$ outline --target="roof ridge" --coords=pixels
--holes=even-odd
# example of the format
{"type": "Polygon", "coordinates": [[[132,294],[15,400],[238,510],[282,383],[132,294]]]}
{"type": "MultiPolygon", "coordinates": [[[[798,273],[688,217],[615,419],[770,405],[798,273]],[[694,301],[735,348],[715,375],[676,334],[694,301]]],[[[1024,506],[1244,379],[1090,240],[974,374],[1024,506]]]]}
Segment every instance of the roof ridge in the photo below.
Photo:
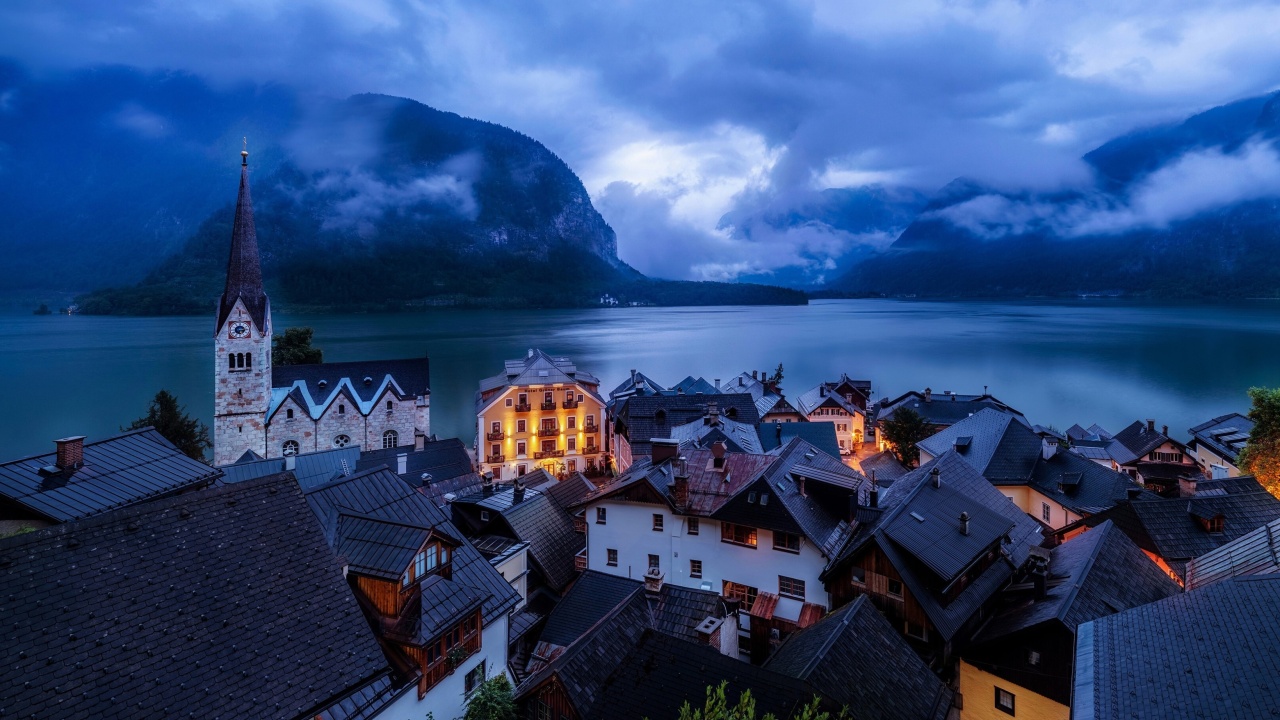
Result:
{"type": "Polygon", "coordinates": [[[1065,618],[1084,584],[1087,577],[1100,554],[1102,546],[1110,536],[1110,532],[1114,531],[1115,527],[1114,523],[1108,519],[1091,530],[1096,531],[1102,531],[1093,548],[1081,569],[1078,579],[1071,585],[1059,608],[1056,618],[1061,622],[1065,622],[1065,618]]]}
{"type": "Polygon", "coordinates": [[[829,622],[832,615],[844,612],[843,616],[839,620],[840,630],[829,634],[824,640],[818,651],[814,653],[804,667],[802,679],[806,679],[815,670],[817,665],[831,648],[839,637],[848,629],[851,619],[865,602],[867,595],[860,595],[852,602],[826,618],[829,622]]]}
{"type": "Polygon", "coordinates": [[[403,520],[387,518],[381,516],[358,512],[352,510],[341,506],[335,505],[336,515],[340,523],[342,517],[347,517],[390,525],[394,525],[403,527],[431,532],[435,532],[435,526],[427,526],[403,520]]]}
{"type": "MultiPolygon", "coordinates": [[[[318,491],[335,487],[343,483],[368,476],[383,471],[391,472],[390,467],[384,463],[373,467],[355,472],[349,475],[343,475],[330,480],[322,484],[304,490],[304,495],[309,495],[318,491]]],[[[336,448],[329,450],[317,451],[317,453],[309,453],[306,455],[312,455],[324,452],[330,452],[341,450],[341,448],[336,448]]]]}
{"type": "MultiPolygon", "coordinates": [[[[132,436],[154,433],[167,444],[177,451],[182,452],[166,438],[153,425],[140,428],[122,431],[118,434],[82,443],[84,447],[88,447],[118,440],[132,436]]],[[[50,455],[55,455],[57,450],[39,453],[0,462],[0,467],[11,465],[50,455]]],[[[210,466],[214,470],[218,469],[210,466]]]]}

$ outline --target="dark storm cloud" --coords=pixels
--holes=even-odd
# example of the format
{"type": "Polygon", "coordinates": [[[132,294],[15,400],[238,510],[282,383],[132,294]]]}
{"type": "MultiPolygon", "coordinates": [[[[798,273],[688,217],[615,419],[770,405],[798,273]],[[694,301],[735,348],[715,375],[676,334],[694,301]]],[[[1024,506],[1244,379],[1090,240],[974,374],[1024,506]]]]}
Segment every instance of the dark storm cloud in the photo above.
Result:
{"type": "MultiPolygon", "coordinates": [[[[222,82],[282,82],[326,96],[382,91],[510,126],[543,141],[579,172],[602,212],[618,232],[620,253],[643,271],[677,277],[722,277],[792,265],[825,266],[832,255],[860,242],[882,243],[883,237],[857,238],[825,226],[765,229],[756,216],[761,208],[801,208],[825,187],[889,182],[933,191],[956,176],[972,177],[1000,189],[1080,187],[1090,182],[1079,155],[1113,135],[1141,125],[1172,120],[1215,104],[1271,89],[1280,77],[1280,10],[1267,3],[1083,0],[1079,3],[902,1],[897,3],[760,2],[756,3],[621,2],[608,5],[567,0],[494,4],[341,0],[329,2],[51,2],[13,0],[0,7],[0,40],[5,51],[37,73],[105,63],[188,70],[222,82]]],[[[1159,222],[1167,188],[1187,186],[1187,170],[1266,162],[1256,158],[1192,158],[1169,176],[1152,180],[1149,205],[1100,209],[1096,223],[1159,222]]],[[[138,132],[160,132],[164,128],[138,107],[118,119],[138,132]]],[[[1019,207],[1013,217],[1035,217],[1036,207],[1019,207]]],[[[975,218],[995,207],[968,207],[975,218]]]]}

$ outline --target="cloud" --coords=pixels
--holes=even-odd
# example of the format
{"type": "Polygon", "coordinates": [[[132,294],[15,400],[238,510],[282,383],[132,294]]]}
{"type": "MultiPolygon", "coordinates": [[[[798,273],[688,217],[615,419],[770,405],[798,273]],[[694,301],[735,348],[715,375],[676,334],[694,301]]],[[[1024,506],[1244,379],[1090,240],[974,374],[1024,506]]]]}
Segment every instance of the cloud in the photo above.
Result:
{"type": "Polygon", "coordinates": [[[410,217],[424,217],[447,212],[473,221],[478,213],[478,204],[473,192],[473,183],[478,176],[481,160],[476,154],[467,153],[450,159],[436,168],[437,172],[399,182],[386,181],[368,171],[359,169],[331,170],[323,172],[314,184],[315,191],[329,198],[328,213],[322,222],[322,229],[352,229],[367,238],[375,233],[377,223],[388,214],[410,217]]]}
{"type": "Polygon", "coordinates": [[[119,127],[135,134],[144,139],[155,139],[163,137],[170,133],[170,127],[167,119],[134,103],[127,103],[112,117],[112,121],[119,127]]]}

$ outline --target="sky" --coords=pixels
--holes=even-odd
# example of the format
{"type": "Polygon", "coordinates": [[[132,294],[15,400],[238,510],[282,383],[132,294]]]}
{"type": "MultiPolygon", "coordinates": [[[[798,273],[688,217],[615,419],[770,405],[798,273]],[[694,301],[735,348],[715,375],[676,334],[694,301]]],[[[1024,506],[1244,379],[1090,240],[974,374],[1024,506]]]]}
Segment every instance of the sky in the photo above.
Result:
{"type": "MultiPolygon", "coordinates": [[[[889,185],[932,192],[962,175],[999,188],[1044,191],[1085,186],[1092,180],[1079,156],[1115,135],[1280,88],[1280,4],[1239,1],[1104,0],[995,2],[900,0],[893,2],[663,2],[334,0],[112,0],[8,0],[0,5],[0,48],[35,73],[57,73],[100,64],[193,72],[215,83],[280,82],[323,97],[373,91],[412,98],[434,107],[506,125],[541,141],[579,173],[596,206],[618,233],[619,255],[643,272],[670,277],[729,279],[846,252],[857,243],[884,245],[893,233],[848,234],[815,224],[776,230],[752,219],[809,204],[823,189],[889,185]]],[[[1183,159],[1125,207],[1075,208],[1103,228],[1141,221],[1187,195],[1177,178],[1224,161],[1210,155],[1183,159]]],[[[1225,160],[1278,184],[1280,161],[1266,149],[1252,148],[1225,160]]],[[[988,203],[958,210],[957,224],[1009,211],[988,203]]]]}

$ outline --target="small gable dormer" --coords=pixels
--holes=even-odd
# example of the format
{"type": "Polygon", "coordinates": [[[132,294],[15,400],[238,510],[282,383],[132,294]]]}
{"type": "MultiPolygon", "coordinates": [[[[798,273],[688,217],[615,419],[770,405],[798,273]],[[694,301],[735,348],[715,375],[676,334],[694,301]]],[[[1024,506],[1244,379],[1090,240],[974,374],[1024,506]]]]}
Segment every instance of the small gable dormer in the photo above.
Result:
{"type": "Polygon", "coordinates": [[[338,554],[346,561],[347,573],[362,600],[371,605],[384,622],[393,623],[404,614],[418,596],[421,583],[433,576],[452,578],[452,556],[459,543],[433,529],[364,515],[342,514],[338,520],[336,534],[338,554]]]}

